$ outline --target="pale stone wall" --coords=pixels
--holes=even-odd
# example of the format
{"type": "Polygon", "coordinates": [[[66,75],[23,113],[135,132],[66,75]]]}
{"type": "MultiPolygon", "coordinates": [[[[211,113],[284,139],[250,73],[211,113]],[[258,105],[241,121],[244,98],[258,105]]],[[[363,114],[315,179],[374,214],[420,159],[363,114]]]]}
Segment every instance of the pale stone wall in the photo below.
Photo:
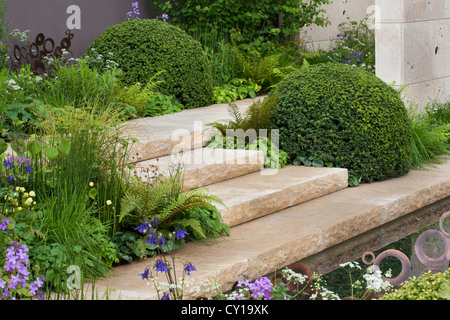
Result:
{"type": "Polygon", "coordinates": [[[328,50],[330,42],[330,39],[335,38],[339,31],[338,27],[340,23],[344,22],[348,19],[355,21],[359,21],[366,17],[372,15],[372,10],[375,0],[333,0],[328,4],[323,7],[326,11],[326,15],[332,24],[326,27],[321,27],[313,25],[305,28],[301,31],[299,37],[307,42],[307,48],[315,50],[321,49],[328,50]]]}
{"type": "Polygon", "coordinates": [[[376,31],[376,64],[377,76],[389,83],[395,82],[397,87],[407,85],[404,92],[406,96],[404,100],[408,105],[411,100],[418,103],[421,111],[431,99],[438,98],[442,100],[447,100],[450,93],[450,0],[376,0],[376,5],[379,10],[379,25],[376,31]]]}

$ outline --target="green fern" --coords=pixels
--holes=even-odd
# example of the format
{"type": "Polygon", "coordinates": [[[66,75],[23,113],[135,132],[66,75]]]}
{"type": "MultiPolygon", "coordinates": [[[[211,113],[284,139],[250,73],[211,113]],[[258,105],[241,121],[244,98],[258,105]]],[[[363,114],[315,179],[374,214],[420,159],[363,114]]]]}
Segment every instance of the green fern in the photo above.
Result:
{"type": "Polygon", "coordinates": [[[223,143],[225,144],[225,139],[228,130],[235,130],[242,129],[244,132],[250,129],[254,129],[258,134],[261,129],[269,130],[271,128],[271,124],[270,120],[272,115],[272,110],[275,105],[280,94],[278,94],[264,98],[261,102],[260,98],[249,107],[243,116],[238,106],[234,103],[229,103],[229,113],[232,119],[230,120],[222,120],[206,124],[207,126],[211,126],[219,132],[224,139],[223,143]]]}
{"type": "Polygon", "coordinates": [[[244,53],[235,46],[234,50],[236,61],[244,78],[253,80],[262,87],[262,90],[269,88],[268,79],[273,75],[278,62],[276,56],[271,56],[261,57],[258,52],[244,53]]]}
{"type": "Polygon", "coordinates": [[[205,189],[199,189],[183,191],[184,179],[184,171],[178,168],[166,175],[161,175],[157,177],[154,183],[149,186],[144,182],[138,179],[133,181],[121,201],[121,209],[119,217],[119,221],[131,225],[136,226],[140,224],[144,221],[151,221],[155,218],[158,218],[160,227],[169,226],[172,219],[184,213],[193,208],[200,207],[205,207],[215,209],[215,204],[224,205],[218,197],[211,194],[205,189]]]}

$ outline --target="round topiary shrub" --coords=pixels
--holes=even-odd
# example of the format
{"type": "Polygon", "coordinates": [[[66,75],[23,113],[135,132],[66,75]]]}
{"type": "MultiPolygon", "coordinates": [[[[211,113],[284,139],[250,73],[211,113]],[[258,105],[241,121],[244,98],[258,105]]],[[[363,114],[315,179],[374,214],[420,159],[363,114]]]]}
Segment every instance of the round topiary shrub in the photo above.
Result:
{"type": "Polygon", "coordinates": [[[335,63],[327,63],[307,67],[287,77],[272,90],[269,95],[281,94],[273,110],[272,123],[274,129],[279,129],[280,139],[280,148],[287,152],[292,160],[299,156],[308,157],[348,169],[361,178],[362,183],[385,179],[406,174],[410,169],[412,153],[410,136],[411,127],[407,111],[398,92],[371,73],[363,69],[335,63]]]}
{"type": "Polygon", "coordinates": [[[132,85],[138,82],[144,85],[150,80],[162,80],[158,88],[161,93],[174,96],[187,108],[193,108],[211,104],[213,99],[213,84],[211,66],[206,54],[199,43],[181,29],[162,21],[151,19],[125,21],[109,28],[92,43],[87,50],[85,55],[89,55],[93,49],[105,59],[111,59],[115,61],[123,72],[119,79],[126,85],[132,85]],[[157,79],[153,78],[161,71],[157,79]]]}

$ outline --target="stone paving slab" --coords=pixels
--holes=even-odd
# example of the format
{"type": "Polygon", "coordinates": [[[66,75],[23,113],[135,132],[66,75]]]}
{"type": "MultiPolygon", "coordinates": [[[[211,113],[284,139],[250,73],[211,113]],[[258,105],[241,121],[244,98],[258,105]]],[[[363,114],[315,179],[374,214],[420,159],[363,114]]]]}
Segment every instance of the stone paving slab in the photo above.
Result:
{"type": "Polygon", "coordinates": [[[232,227],[307,201],[348,187],[348,173],[346,169],[330,168],[320,168],[297,166],[289,166],[280,170],[268,169],[211,185],[207,187],[210,192],[220,198],[226,206],[225,208],[218,208],[225,223],[232,227]]]}
{"type": "Polygon", "coordinates": [[[181,165],[184,171],[184,189],[188,190],[206,186],[216,183],[263,170],[264,168],[264,155],[262,151],[250,150],[233,150],[204,148],[200,148],[180,153],[174,154],[144,161],[135,164],[135,172],[137,176],[144,180],[154,177],[155,174],[168,173],[175,168],[181,165]],[[158,168],[156,172],[147,171],[152,168],[158,168]]]}
{"type": "MultiPolygon", "coordinates": [[[[229,107],[228,103],[224,103],[199,108],[184,110],[182,112],[160,116],[135,119],[125,123],[122,131],[125,137],[132,137],[139,140],[133,147],[130,153],[132,162],[143,161],[184,151],[204,147],[207,141],[213,137],[213,130],[207,124],[212,122],[231,119],[229,112],[229,107]]],[[[261,96],[254,99],[248,99],[240,100],[235,102],[239,107],[242,114],[244,114],[248,107],[258,100],[263,100],[265,96],[261,96]]]]}
{"type": "MultiPolygon", "coordinates": [[[[230,289],[233,283],[238,280],[239,275],[247,274],[253,276],[260,274],[267,274],[301,260],[386,223],[392,221],[417,209],[446,198],[450,197],[450,161],[427,170],[415,170],[402,177],[345,189],[301,204],[232,228],[230,236],[207,242],[188,243],[175,253],[180,260],[190,261],[197,269],[192,275],[192,280],[197,285],[209,279],[217,279],[222,284],[224,292],[230,289]],[[279,259],[280,251],[284,254],[285,260],[279,259]]],[[[152,266],[152,259],[147,259],[114,268],[114,277],[96,282],[96,291],[103,292],[107,286],[116,290],[109,298],[114,299],[158,299],[151,285],[139,277],[146,266],[152,266]]],[[[205,293],[191,293],[188,288],[185,292],[186,299],[192,299],[205,293]]]]}

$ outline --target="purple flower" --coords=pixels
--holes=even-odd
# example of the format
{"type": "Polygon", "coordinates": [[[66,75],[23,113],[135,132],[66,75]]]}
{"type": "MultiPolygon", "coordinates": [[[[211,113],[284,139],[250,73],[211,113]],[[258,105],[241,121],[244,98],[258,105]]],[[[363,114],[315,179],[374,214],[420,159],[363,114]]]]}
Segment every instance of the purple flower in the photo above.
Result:
{"type": "Polygon", "coordinates": [[[150,225],[149,225],[147,221],[144,222],[133,230],[136,230],[141,233],[143,233],[143,234],[152,229],[150,225]]]}
{"type": "Polygon", "coordinates": [[[165,263],[160,259],[158,259],[155,264],[155,270],[161,272],[169,272],[169,271],[165,263]]]}
{"type": "Polygon", "coordinates": [[[161,299],[162,300],[170,300],[170,297],[168,293],[163,293],[163,295],[161,299]]]}
{"type": "Polygon", "coordinates": [[[272,285],[271,281],[267,277],[263,277],[259,276],[253,283],[248,280],[244,281],[239,281],[238,283],[238,287],[247,287],[251,293],[251,297],[255,299],[256,299],[270,300],[270,294],[272,289],[272,285]]]}
{"type": "Polygon", "coordinates": [[[186,232],[181,229],[178,228],[176,232],[175,237],[177,240],[185,238],[186,235],[188,235],[190,234],[186,232]]]}
{"type": "Polygon", "coordinates": [[[147,268],[143,271],[145,272],[141,274],[138,274],[141,276],[143,280],[146,279],[148,280],[149,270],[149,268],[147,268]]]}
{"type": "Polygon", "coordinates": [[[191,264],[193,263],[189,263],[185,266],[184,270],[188,275],[192,275],[189,273],[192,271],[196,271],[196,268],[191,264]]]}
{"type": "Polygon", "coordinates": [[[31,163],[30,159],[22,157],[18,157],[14,160],[17,162],[21,164],[23,164],[25,162],[29,164],[31,164],[31,163]]]}
{"type": "Polygon", "coordinates": [[[8,160],[4,160],[3,167],[10,167],[8,168],[13,169],[13,163],[9,162],[8,160]]]}
{"type": "Polygon", "coordinates": [[[11,183],[15,183],[15,179],[12,177],[7,177],[7,180],[11,183]]]}
{"type": "Polygon", "coordinates": [[[149,244],[158,245],[158,241],[157,237],[155,233],[153,233],[147,237],[146,242],[149,244]]]}
{"type": "Polygon", "coordinates": [[[163,13],[162,16],[162,20],[165,21],[169,19],[169,17],[167,13],[163,13]]]}

